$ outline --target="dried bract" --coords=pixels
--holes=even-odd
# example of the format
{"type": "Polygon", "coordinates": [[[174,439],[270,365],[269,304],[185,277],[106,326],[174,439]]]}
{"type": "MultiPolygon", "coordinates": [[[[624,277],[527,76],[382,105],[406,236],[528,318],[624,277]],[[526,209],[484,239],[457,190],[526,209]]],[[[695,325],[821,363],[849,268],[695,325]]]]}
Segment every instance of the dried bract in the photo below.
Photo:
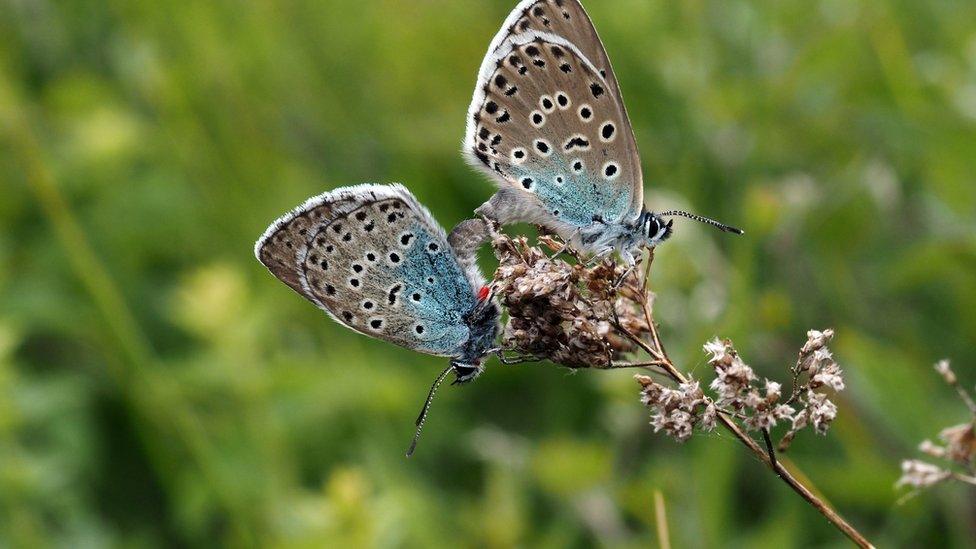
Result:
{"type": "Polygon", "coordinates": [[[495,292],[509,317],[503,335],[505,348],[573,368],[608,368],[625,354],[636,350],[635,344],[617,328],[617,323],[636,337],[644,337],[651,331],[638,300],[643,290],[635,287],[635,276],[631,276],[620,288],[613,288],[627,270],[607,258],[590,266],[550,257],[539,248],[530,246],[524,237],[512,238],[500,233],[494,237],[493,245],[500,264],[494,279],[495,292]]]}
{"type": "Polygon", "coordinates": [[[955,385],[957,382],[957,378],[951,367],[950,361],[945,359],[938,362],[934,367],[938,373],[942,376],[949,385],[955,385]]]}
{"type": "Polygon", "coordinates": [[[943,429],[939,435],[943,445],[936,444],[929,440],[924,440],[919,446],[919,450],[931,457],[947,461],[943,467],[916,460],[905,460],[902,465],[903,473],[896,487],[909,486],[916,489],[927,488],[950,479],[961,482],[976,485],[976,407],[970,394],[959,383],[958,378],[946,359],[935,364],[936,371],[957,393],[970,412],[971,418],[968,422],[943,429]]]}
{"type": "Polygon", "coordinates": [[[897,487],[910,486],[917,489],[930,487],[940,483],[952,477],[952,473],[939,467],[929,463],[917,460],[907,460],[902,462],[902,475],[897,483],[897,487]]]}
{"type": "Polygon", "coordinates": [[[832,422],[836,419],[838,408],[823,391],[829,389],[838,392],[845,390],[846,386],[843,376],[843,372],[836,362],[828,346],[834,336],[833,330],[828,329],[823,331],[812,330],[807,333],[807,340],[800,352],[792,373],[794,382],[789,403],[799,407],[792,419],[793,423],[791,428],[781,440],[779,447],[780,451],[787,451],[800,430],[812,426],[819,435],[826,435],[832,422]]]}
{"type": "Polygon", "coordinates": [[[663,431],[680,440],[688,440],[694,427],[714,428],[719,413],[736,420],[748,431],[770,431],[783,422],[791,426],[779,448],[785,449],[801,429],[812,426],[819,434],[825,434],[837,415],[837,407],[820,390],[827,388],[842,391],[844,384],[841,370],[834,360],[827,345],[833,335],[832,330],[811,331],[794,368],[794,387],[788,399],[784,399],[783,384],[767,379],[761,382],[751,367],[745,363],[730,340],[714,339],[705,344],[703,348],[717,377],[708,386],[715,395],[714,399],[703,393],[698,382],[682,384],[676,389],[668,388],[643,375],[636,378],[642,387],[641,402],[653,410],[652,421],[656,431],[663,431]]]}
{"type": "Polygon", "coordinates": [[[976,459],[976,425],[971,422],[944,429],[938,437],[945,443],[946,457],[961,464],[969,466],[973,464],[976,459]]]}
{"type": "Polygon", "coordinates": [[[641,402],[652,410],[651,424],[656,432],[664,431],[668,435],[682,442],[687,441],[692,435],[696,426],[706,431],[715,429],[717,418],[717,408],[704,394],[698,382],[692,381],[680,384],[677,389],[668,388],[656,382],[648,376],[634,376],[642,388],[641,395],[641,402]]]}
{"type": "Polygon", "coordinates": [[[743,426],[750,431],[755,431],[772,429],[781,421],[792,421],[795,411],[793,407],[782,402],[782,385],[767,379],[762,387],[756,385],[758,379],[753,370],[741,358],[730,341],[722,341],[715,339],[705,345],[704,350],[709,356],[709,363],[714,369],[717,376],[709,386],[718,396],[716,403],[721,409],[727,409],[736,414],[742,421],[743,426]]]}

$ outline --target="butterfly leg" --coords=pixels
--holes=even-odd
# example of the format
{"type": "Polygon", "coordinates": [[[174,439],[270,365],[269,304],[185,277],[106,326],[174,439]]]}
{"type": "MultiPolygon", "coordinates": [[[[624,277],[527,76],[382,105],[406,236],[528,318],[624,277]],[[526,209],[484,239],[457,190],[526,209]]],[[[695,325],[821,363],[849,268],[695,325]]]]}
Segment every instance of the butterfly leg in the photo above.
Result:
{"type": "Polygon", "coordinates": [[[618,278],[613,287],[614,289],[618,289],[643,261],[643,256],[635,258],[632,251],[623,248],[620,253],[621,257],[628,267],[626,271],[618,278]]]}
{"type": "Polygon", "coordinates": [[[590,259],[587,263],[588,267],[594,265],[600,262],[613,253],[615,247],[611,246],[607,246],[597,251],[590,259]]]}
{"type": "Polygon", "coordinates": [[[477,215],[491,219],[500,225],[507,225],[521,222],[539,224],[544,224],[548,218],[540,204],[532,197],[527,198],[524,193],[512,188],[506,188],[498,191],[484,204],[474,211],[477,215]]]}
{"type": "Polygon", "coordinates": [[[492,237],[492,229],[489,223],[479,218],[462,221],[453,229],[448,237],[448,242],[457,255],[459,261],[465,270],[476,268],[477,254],[478,249],[492,237]]]}
{"type": "Polygon", "coordinates": [[[493,236],[493,229],[488,221],[480,218],[466,220],[461,222],[453,229],[448,237],[448,241],[452,248],[462,257],[472,256],[481,246],[493,236]]]}
{"type": "Polygon", "coordinates": [[[500,348],[492,351],[498,358],[501,363],[507,365],[516,365],[531,362],[538,362],[539,358],[529,355],[524,355],[513,357],[509,357],[505,355],[505,350],[500,348]]]}
{"type": "Polygon", "coordinates": [[[581,232],[581,229],[577,228],[568,239],[564,241],[562,247],[553,254],[549,259],[555,260],[570,249],[572,242],[578,238],[581,232]]]}
{"type": "Polygon", "coordinates": [[[618,278],[613,287],[615,290],[621,287],[625,282],[633,273],[640,262],[638,261],[628,267],[626,271],[618,278]]]}

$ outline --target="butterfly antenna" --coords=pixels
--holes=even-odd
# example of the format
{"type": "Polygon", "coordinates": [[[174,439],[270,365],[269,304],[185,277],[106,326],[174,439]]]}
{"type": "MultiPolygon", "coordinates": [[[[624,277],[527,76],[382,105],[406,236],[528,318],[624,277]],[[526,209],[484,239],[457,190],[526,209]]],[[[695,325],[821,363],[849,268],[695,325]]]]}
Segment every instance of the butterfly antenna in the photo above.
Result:
{"type": "Polygon", "coordinates": [[[663,217],[681,217],[689,219],[713,226],[724,232],[735,233],[733,234],[742,235],[746,233],[742,230],[702,216],[682,211],[669,211],[658,214],[663,217]]]}
{"type": "Polygon", "coordinates": [[[447,376],[453,369],[453,364],[443,371],[437,378],[432,385],[424,405],[416,421],[416,425],[417,429],[411,444],[406,454],[408,458],[414,454],[430,408],[437,390],[447,376]]]}

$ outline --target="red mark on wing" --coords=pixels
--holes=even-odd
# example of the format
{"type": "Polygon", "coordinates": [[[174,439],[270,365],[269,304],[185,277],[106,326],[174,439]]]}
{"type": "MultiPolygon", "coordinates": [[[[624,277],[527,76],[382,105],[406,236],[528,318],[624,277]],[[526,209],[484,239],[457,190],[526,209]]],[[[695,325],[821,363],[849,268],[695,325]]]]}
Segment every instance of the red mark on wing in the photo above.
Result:
{"type": "Polygon", "coordinates": [[[478,295],[478,299],[479,301],[483,301],[487,300],[490,294],[490,289],[488,286],[484,286],[479,290],[478,295]]]}

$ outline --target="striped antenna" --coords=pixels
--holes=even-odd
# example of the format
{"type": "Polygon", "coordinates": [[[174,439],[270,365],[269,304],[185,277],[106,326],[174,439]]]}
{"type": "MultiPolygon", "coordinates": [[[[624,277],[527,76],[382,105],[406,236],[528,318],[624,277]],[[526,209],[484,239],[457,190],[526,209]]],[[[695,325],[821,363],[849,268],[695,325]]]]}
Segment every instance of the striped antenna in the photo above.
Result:
{"type": "Polygon", "coordinates": [[[431,406],[433,400],[437,390],[447,376],[453,369],[453,365],[451,365],[440,374],[434,382],[430,390],[424,405],[416,421],[417,430],[410,446],[406,454],[408,458],[414,454],[431,406]]]}
{"type": "Polygon", "coordinates": [[[702,216],[682,211],[675,210],[657,214],[662,217],[681,217],[689,219],[713,226],[724,232],[733,233],[741,236],[746,233],[742,230],[702,216]]]}

